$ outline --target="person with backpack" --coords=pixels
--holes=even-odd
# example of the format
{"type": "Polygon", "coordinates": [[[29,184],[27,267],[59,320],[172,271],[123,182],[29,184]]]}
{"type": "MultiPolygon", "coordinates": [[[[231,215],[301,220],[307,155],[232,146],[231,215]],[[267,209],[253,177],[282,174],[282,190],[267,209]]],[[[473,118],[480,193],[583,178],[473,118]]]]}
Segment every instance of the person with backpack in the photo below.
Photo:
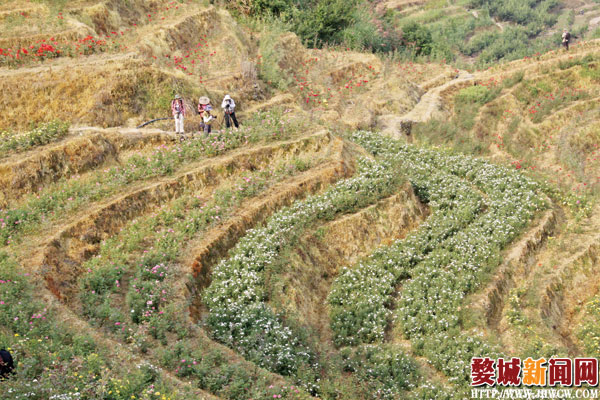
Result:
{"type": "Polygon", "coordinates": [[[569,31],[565,28],[563,31],[562,38],[562,43],[566,50],[568,51],[569,49],[569,43],[571,39],[571,35],[569,31]]]}
{"type": "Polygon", "coordinates": [[[232,120],[236,129],[239,128],[239,124],[236,118],[235,113],[235,103],[233,99],[227,94],[224,98],[221,106],[223,109],[225,118],[226,128],[231,128],[231,122],[232,120]]]}
{"type": "Polygon", "coordinates": [[[175,120],[175,130],[177,134],[184,135],[184,126],[185,108],[183,100],[181,96],[177,94],[171,103],[171,108],[172,114],[175,120]]]}
{"type": "Polygon", "coordinates": [[[13,359],[10,353],[4,349],[0,349],[0,381],[4,380],[8,378],[10,374],[14,373],[14,364],[13,359]]]}
{"type": "Polygon", "coordinates": [[[203,96],[199,98],[198,111],[202,119],[202,121],[200,125],[200,129],[207,135],[211,133],[211,125],[215,118],[211,113],[212,107],[210,104],[210,100],[207,96],[203,96]]]}

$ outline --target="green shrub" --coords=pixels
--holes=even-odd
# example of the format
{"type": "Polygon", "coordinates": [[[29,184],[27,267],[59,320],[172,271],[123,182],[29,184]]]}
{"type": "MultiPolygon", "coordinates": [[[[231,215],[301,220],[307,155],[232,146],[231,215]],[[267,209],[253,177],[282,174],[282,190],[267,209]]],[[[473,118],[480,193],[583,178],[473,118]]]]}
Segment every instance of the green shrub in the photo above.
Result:
{"type": "Polygon", "coordinates": [[[461,50],[464,55],[472,56],[491,46],[495,42],[501,38],[501,33],[494,31],[485,31],[480,33],[473,35],[466,45],[462,46],[461,50]]]}
{"type": "Polygon", "coordinates": [[[250,3],[250,8],[253,13],[258,14],[265,14],[280,15],[284,13],[293,7],[293,2],[290,0],[252,0],[250,3]]]}
{"type": "Polygon", "coordinates": [[[379,52],[390,52],[399,49],[402,45],[401,36],[395,27],[394,22],[385,16],[380,19],[375,21],[370,13],[362,7],[356,7],[353,12],[353,18],[354,22],[337,35],[337,40],[349,48],[369,50],[379,52]]]}
{"type": "Polygon", "coordinates": [[[358,2],[355,0],[318,0],[308,8],[294,9],[291,20],[293,30],[302,38],[305,43],[314,47],[320,47],[326,43],[341,43],[340,32],[342,32],[354,23],[354,10],[358,2]]]}
{"type": "MultiPolygon", "coordinates": [[[[270,25],[279,25],[283,23],[286,29],[296,33],[307,46],[321,47],[327,44],[342,44],[351,48],[361,50],[366,49],[386,52],[398,49],[402,44],[397,30],[388,14],[380,16],[374,12],[372,4],[364,0],[314,0],[303,2],[284,0],[250,0],[245,7],[235,2],[227,1],[229,7],[259,19],[269,21],[270,25]]],[[[268,66],[263,63],[263,76],[280,88],[282,78],[278,76],[276,62],[268,66]]],[[[279,55],[276,51],[274,55],[275,60],[279,55]]]]}
{"type": "Polygon", "coordinates": [[[318,392],[318,373],[319,363],[316,358],[316,352],[307,341],[305,331],[276,314],[265,302],[269,292],[264,284],[273,267],[276,257],[292,245],[305,230],[317,221],[326,221],[348,212],[353,212],[393,193],[404,180],[392,170],[398,162],[390,153],[384,153],[384,159],[378,162],[366,159],[360,159],[358,174],[354,177],[338,183],[322,194],[313,196],[284,208],[271,216],[263,227],[249,231],[230,253],[229,259],[221,261],[213,270],[211,285],[204,292],[203,299],[210,312],[206,321],[214,338],[241,353],[248,359],[269,370],[285,375],[290,375],[301,381],[313,394],[318,392]]]}
{"type": "Polygon", "coordinates": [[[600,313],[600,297],[595,295],[585,306],[585,321],[577,328],[577,336],[581,341],[583,345],[584,353],[585,354],[590,357],[600,357],[600,325],[599,321],[600,313]]]}
{"type": "Polygon", "coordinates": [[[37,288],[30,279],[29,274],[22,271],[19,265],[5,253],[0,252],[0,336],[0,348],[7,348],[13,355],[15,362],[15,374],[1,384],[0,399],[19,399],[24,398],[36,400],[93,398],[128,399],[141,393],[152,393],[159,390],[173,400],[178,397],[171,397],[172,390],[165,385],[154,367],[141,365],[137,368],[122,364],[115,356],[114,349],[99,348],[94,338],[86,333],[75,332],[51,306],[37,299],[37,288]],[[110,397],[106,397],[109,392],[114,394],[110,397]]]}
{"type": "Polygon", "coordinates": [[[374,346],[366,345],[355,348],[344,348],[341,353],[344,360],[344,367],[346,371],[355,373],[359,381],[369,387],[369,393],[377,393],[377,398],[384,399],[395,399],[404,392],[414,388],[419,376],[416,363],[410,358],[400,349],[391,345],[385,346],[374,346]]]}
{"type": "Polygon", "coordinates": [[[403,160],[402,170],[409,176],[417,195],[434,209],[432,217],[406,238],[380,249],[350,268],[344,268],[333,284],[328,299],[331,306],[331,325],[336,345],[351,345],[382,341],[389,323],[393,320],[401,324],[403,336],[411,339],[413,351],[429,359],[435,367],[444,372],[451,382],[464,386],[468,383],[470,357],[479,354],[498,354],[483,338],[462,332],[460,310],[466,295],[480,287],[487,274],[501,262],[501,249],[513,240],[537,212],[546,207],[536,184],[513,169],[504,168],[470,157],[417,148],[367,132],[356,132],[352,138],[369,151],[390,151],[403,160]],[[394,304],[392,296],[402,283],[402,297],[394,304]],[[390,304],[397,306],[392,312],[390,304]]]}
{"type": "Polygon", "coordinates": [[[510,88],[523,81],[524,76],[524,72],[520,71],[515,73],[509,77],[504,79],[502,82],[502,86],[505,88],[510,88]]]}
{"type": "Polygon", "coordinates": [[[470,86],[459,91],[455,97],[455,116],[454,121],[459,128],[468,131],[474,126],[475,118],[481,106],[495,99],[501,93],[501,88],[497,87],[491,87],[479,85],[475,86],[470,86]]]}
{"type": "Polygon", "coordinates": [[[525,28],[518,26],[509,26],[501,33],[496,36],[493,41],[484,49],[481,52],[478,59],[478,63],[482,65],[492,63],[504,59],[508,60],[521,58],[531,53],[529,42],[530,36],[525,28]]]}
{"type": "Polygon", "coordinates": [[[499,93],[499,89],[495,88],[491,89],[485,86],[477,85],[475,86],[471,86],[460,90],[455,97],[455,99],[457,106],[474,105],[482,105],[487,103],[497,97],[499,93]]]}
{"type": "Polygon", "coordinates": [[[279,65],[282,57],[282,52],[276,47],[278,39],[285,30],[284,25],[278,24],[272,24],[269,30],[264,30],[259,45],[259,52],[261,56],[261,61],[258,70],[258,75],[260,79],[272,86],[280,90],[286,90],[292,81],[291,76],[279,65]]]}
{"type": "Polygon", "coordinates": [[[556,16],[550,15],[549,11],[558,5],[558,0],[470,0],[471,7],[485,8],[489,11],[490,15],[495,16],[502,20],[513,22],[520,25],[527,25],[532,21],[542,23],[548,26],[553,25],[556,21],[556,16]]]}
{"type": "Polygon", "coordinates": [[[465,154],[471,154],[476,155],[483,154],[487,149],[486,142],[479,139],[472,138],[469,132],[461,128],[465,123],[458,123],[453,120],[450,121],[433,119],[424,123],[418,124],[413,130],[414,135],[418,140],[419,144],[426,146],[436,146],[449,147],[458,153],[465,154]]]}
{"type": "Polygon", "coordinates": [[[414,52],[414,54],[418,56],[431,54],[433,46],[432,34],[426,26],[413,22],[402,27],[402,39],[404,46],[414,52]]]}
{"type": "Polygon", "coordinates": [[[588,66],[588,64],[594,61],[594,56],[590,54],[583,57],[571,58],[564,60],[559,60],[558,67],[562,70],[566,70],[571,68],[575,66],[583,66],[584,68],[588,66]]]}
{"type": "Polygon", "coordinates": [[[585,65],[580,72],[581,77],[583,78],[587,78],[593,81],[593,82],[600,83],[600,69],[597,64],[593,64],[595,65],[585,65]]]}

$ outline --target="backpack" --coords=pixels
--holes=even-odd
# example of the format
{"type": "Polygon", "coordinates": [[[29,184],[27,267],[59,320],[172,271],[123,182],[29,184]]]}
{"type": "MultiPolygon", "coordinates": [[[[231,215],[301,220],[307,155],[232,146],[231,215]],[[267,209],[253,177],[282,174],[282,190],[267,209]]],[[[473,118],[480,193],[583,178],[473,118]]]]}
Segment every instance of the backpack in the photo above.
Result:
{"type": "Polygon", "coordinates": [[[209,125],[211,124],[214,119],[214,118],[207,110],[204,112],[203,119],[204,124],[209,125]]]}
{"type": "Polygon", "coordinates": [[[1,350],[0,351],[0,357],[2,358],[3,364],[0,368],[0,380],[5,379],[9,374],[13,373],[14,365],[13,359],[10,353],[3,349],[1,350]]]}

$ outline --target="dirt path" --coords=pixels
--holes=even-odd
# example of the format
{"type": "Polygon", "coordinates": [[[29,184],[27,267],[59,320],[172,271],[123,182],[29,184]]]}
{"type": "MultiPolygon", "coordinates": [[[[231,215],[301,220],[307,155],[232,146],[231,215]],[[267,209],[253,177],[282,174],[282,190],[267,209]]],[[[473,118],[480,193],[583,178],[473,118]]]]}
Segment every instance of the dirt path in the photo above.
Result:
{"type": "Polygon", "coordinates": [[[57,72],[63,69],[69,69],[77,67],[98,67],[113,63],[129,60],[137,60],[137,53],[133,52],[108,54],[98,54],[81,57],[69,58],[71,57],[61,57],[54,59],[45,61],[39,65],[28,67],[20,67],[15,69],[6,67],[0,68],[0,77],[8,77],[20,75],[35,75],[44,72],[57,72]]]}
{"type": "MultiPolygon", "coordinates": [[[[474,81],[474,76],[466,71],[459,71],[459,73],[451,80],[427,90],[421,97],[417,104],[407,113],[401,116],[388,115],[380,117],[382,133],[395,138],[405,138],[411,134],[412,128],[415,124],[427,122],[432,119],[445,117],[446,113],[444,105],[444,94],[450,90],[467,85],[474,81]]],[[[445,77],[439,77],[432,80],[434,82],[444,81],[445,77]]],[[[426,83],[428,87],[430,83],[426,83]]]]}

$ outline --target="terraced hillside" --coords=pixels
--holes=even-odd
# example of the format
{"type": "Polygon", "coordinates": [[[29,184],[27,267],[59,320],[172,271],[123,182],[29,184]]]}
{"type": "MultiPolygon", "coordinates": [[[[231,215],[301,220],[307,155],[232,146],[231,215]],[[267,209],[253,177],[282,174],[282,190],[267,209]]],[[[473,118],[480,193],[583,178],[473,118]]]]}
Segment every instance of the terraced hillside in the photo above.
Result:
{"type": "Polygon", "coordinates": [[[566,28],[571,32],[574,40],[588,40],[600,37],[600,6],[593,0],[555,1],[551,0],[521,1],[500,0],[494,1],[480,0],[429,1],[423,0],[391,0],[376,3],[380,13],[385,13],[387,19],[392,21],[394,26],[399,26],[417,33],[415,37],[423,55],[439,59],[454,60],[468,67],[487,68],[500,61],[512,60],[545,52],[560,45],[562,29],[566,28]]]}
{"type": "MultiPolygon", "coordinates": [[[[0,384],[1,399],[468,399],[472,356],[507,357],[598,356],[598,345],[598,150],[598,41],[580,42],[569,51],[555,51],[470,73],[443,63],[417,63],[343,49],[306,49],[292,32],[231,16],[226,9],[196,1],[78,1],[0,2],[1,127],[0,162],[0,348],[9,348],[17,363],[16,373],[0,384]],[[195,100],[204,94],[217,104],[226,92],[238,101],[241,129],[228,131],[217,123],[211,135],[196,134],[195,100]],[[186,141],[172,133],[171,121],[136,130],[138,123],[167,115],[173,94],[182,93],[189,111],[186,141]]],[[[383,2],[381,7],[413,7],[416,16],[424,2],[383,2]]]]}
{"type": "Polygon", "coordinates": [[[597,251],[598,141],[597,110],[599,85],[597,77],[598,41],[581,43],[572,53],[552,52],[533,59],[526,59],[493,68],[447,90],[443,95],[453,106],[449,108],[450,122],[431,121],[418,127],[415,136],[420,143],[434,143],[484,155],[494,161],[533,177],[541,183],[552,202],[551,207],[522,239],[508,248],[503,262],[485,289],[471,296],[469,310],[471,323],[511,353],[544,355],[555,354],[571,355],[597,354],[595,311],[597,287],[594,271],[597,261],[597,251]]]}

